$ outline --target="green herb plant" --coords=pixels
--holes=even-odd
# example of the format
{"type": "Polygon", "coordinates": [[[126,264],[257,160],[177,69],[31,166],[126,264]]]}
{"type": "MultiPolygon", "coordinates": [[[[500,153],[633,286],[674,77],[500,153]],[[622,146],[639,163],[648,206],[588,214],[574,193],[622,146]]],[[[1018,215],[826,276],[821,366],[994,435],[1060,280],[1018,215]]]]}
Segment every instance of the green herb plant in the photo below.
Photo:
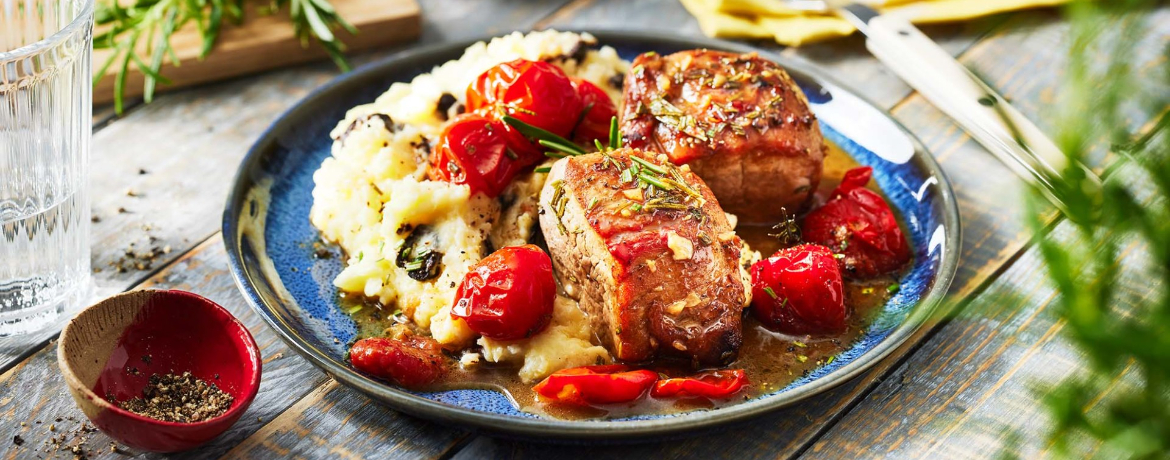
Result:
{"type": "Polygon", "coordinates": [[[1162,49],[1150,50],[1142,29],[1154,21],[1145,14],[1159,2],[1144,0],[1077,1],[1066,8],[1072,41],[1064,84],[1056,113],[1060,114],[1057,143],[1071,160],[1086,161],[1109,149],[1103,189],[1071,186],[1080,183],[1084,172],[1071,166],[1061,174],[1061,196],[1070,208],[1067,218],[1070,234],[1047,234],[1046,202],[1039,190],[1029,193],[1029,213],[1038,237],[1037,244],[1050,281],[1060,294],[1054,301],[1055,312],[1064,323],[1063,336],[1086,360],[1087,368],[1056,384],[1044,384],[1041,397],[1052,422],[1046,443],[1059,458],[1170,458],[1170,137],[1166,129],[1170,122],[1170,67],[1164,58],[1170,50],[1165,42],[1154,44],[1162,49]],[[1138,53],[1152,51],[1163,55],[1152,63],[1157,82],[1141,76],[1144,64],[1138,53]],[[1148,287],[1150,292],[1137,295],[1120,291],[1127,276],[1148,287]],[[1126,256],[1125,247],[1141,247],[1144,257],[1126,256]],[[1105,62],[1094,61],[1090,56],[1105,56],[1105,62]],[[1150,120],[1140,127],[1130,120],[1150,120]],[[1102,138],[1110,141],[1111,147],[1101,145],[1102,138]]]}
{"type": "Polygon", "coordinates": [[[124,109],[124,97],[127,74],[132,65],[145,75],[143,100],[147,103],[151,102],[157,85],[170,83],[160,72],[165,60],[169,59],[176,68],[180,63],[171,42],[172,34],[193,23],[202,37],[201,59],[212,53],[225,20],[238,24],[243,23],[247,4],[252,3],[261,14],[274,14],[287,8],[295,34],[305,47],[314,38],[326,51],[342,71],[350,70],[343,54],[344,46],[332,32],[340,28],[356,34],[356,29],[339,16],[329,0],[271,0],[266,2],[239,0],[135,0],[126,6],[115,0],[98,0],[95,9],[95,34],[93,42],[94,49],[109,49],[113,51],[99,67],[93,78],[95,86],[112,66],[116,66],[114,93],[115,110],[120,115],[124,109]]]}

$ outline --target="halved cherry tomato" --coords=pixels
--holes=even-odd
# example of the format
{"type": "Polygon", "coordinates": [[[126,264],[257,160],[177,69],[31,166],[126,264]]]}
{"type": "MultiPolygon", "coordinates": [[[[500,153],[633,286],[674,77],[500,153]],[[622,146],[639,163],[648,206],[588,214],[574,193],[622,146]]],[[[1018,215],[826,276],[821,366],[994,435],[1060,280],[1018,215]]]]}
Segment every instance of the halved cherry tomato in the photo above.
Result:
{"type": "Polygon", "coordinates": [[[744,370],[740,369],[724,369],[704,372],[692,377],[663,379],[656,382],[650,394],[656,398],[665,398],[669,397],[723,399],[728,398],[739,392],[749,383],[744,370]]]}
{"type": "Polygon", "coordinates": [[[444,375],[447,369],[443,362],[443,357],[439,343],[431,338],[410,334],[395,338],[376,337],[359,340],[350,349],[350,361],[357,370],[375,377],[394,381],[405,387],[417,388],[434,382],[444,375]]]}
{"type": "Polygon", "coordinates": [[[872,167],[861,167],[847,171],[841,183],[832,193],[828,202],[805,217],[802,232],[805,241],[824,245],[843,255],[839,261],[843,273],[852,277],[866,279],[897,271],[910,260],[911,254],[907,241],[887,203],[877,193],[865,188],[872,174],[872,167]]]}
{"type": "Polygon", "coordinates": [[[804,244],[780,250],[772,256],[756,263],[751,267],[752,287],[752,313],[768,328],[791,334],[828,334],[839,333],[845,331],[847,314],[844,304],[843,283],[839,267],[832,251],[822,245],[804,244]]]}
{"type": "Polygon", "coordinates": [[[467,91],[467,107],[470,112],[485,108],[502,111],[524,122],[562,136],[568,136],[576,124],[584,106],[570,80],[559,67],[546,62],[518,59],[497,65],[480,75],[467,91]]]}
{"type": "Polygon", "coordinates": [[[550,257],[537,246],[530,244],[499,249],[475,264],[465,276],[457,291],[455,303],[451,310],[451,316],[463,319],[472,330],[488,338],[500,340],[514,340],[530,337],[542,331],[549,323],[552,315],[556,293],[556,289],[550,257]]]}
{"type": "Polygon", "coordinates": [[[470,186],[472,195],[481,192],[493,197],[498,196],[523,166],[514,159],[515,153],[509,153],[504,124],[478,114],[468,113],[458,116],[444,129],[432,153],[427,175],[433,180],[439,180],[470,186]]]}
{"type": "Polygon", "coordinates": [[[581,405],[625,403],[639,399],[647,392],[659,377],[655,372],[643,369],[631,370],[628,366],[617,364],[586,366],[556,371],[534,387],[534,391],[543,398],[553,401],[581,405]]]}
{"type": "Polygon", "coordinates": [[[610,97],[603,89],[584,79],[573,78],[572,83],[582,102],[583,112],[577,125],[573,130],[571,140],[576,143],[588,146],[594,145],[594,140],[600,140],[606,144],[609,137],[611,120],[616,114],[616,109],[610,97]]]}

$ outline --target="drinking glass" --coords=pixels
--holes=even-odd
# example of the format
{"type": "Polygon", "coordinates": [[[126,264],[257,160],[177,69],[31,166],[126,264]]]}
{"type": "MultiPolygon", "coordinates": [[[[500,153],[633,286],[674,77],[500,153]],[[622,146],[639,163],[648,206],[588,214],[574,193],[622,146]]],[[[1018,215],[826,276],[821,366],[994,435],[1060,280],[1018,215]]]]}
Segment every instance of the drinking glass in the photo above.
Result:
{"type": "Polygon", "coordinates": [[[90,292],[89,211],[87,174],[92,123],[91,88],[91,51],[93,20],[93,0],[0,0],[0,337],[36,331],[56,322],[64,312],[80,306],[90,292]]]}

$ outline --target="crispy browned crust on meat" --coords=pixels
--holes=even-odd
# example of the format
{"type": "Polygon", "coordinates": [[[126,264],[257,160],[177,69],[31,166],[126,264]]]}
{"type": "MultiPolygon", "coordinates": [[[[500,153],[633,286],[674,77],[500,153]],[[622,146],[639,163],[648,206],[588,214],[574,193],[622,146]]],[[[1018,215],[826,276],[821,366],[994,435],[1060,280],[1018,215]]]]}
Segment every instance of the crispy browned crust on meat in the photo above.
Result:
{"type": "Polygon", "coordinates": [[[803,94],[788,74],[776,64],[754,54],[738,54],[706,50],[688,50],[664,56],[649,52],[636,58],[625,80],[621,124],[626,145],[666,153],[676,164],[688,164],[711,188],[724,210],[737,215],[743,222],[774,223],[783,217],[783,207],[791,214],[804,208],[819,184],[826,149],[816,117],[810,110],[803,94]]]}
{"type": "Polygon", "coordinates": [[[727,363],[734,358],[742,341],[741,316],[747,301],[747,284],[738,268],[740,242],[708,187],[698,177],[683,168],[673,167],[688,189],[698,194],[687,199],[651,189],[643,182],[622,177],[622,171],[632,167],[631,155],[662,165],[666,159],[655,159],[637,150],[621,149],[607,154],[596,153],[562,159],[554,165],[541,195],[541,226],[560,280],[570,296],[577,298],[593,322],[595,332],[616,358],[629,362],[645,361],[659,354],[681,356],[703,364],[727,363]],[[666,209],[653,204],[673,200],[666,209]],[[656,202],[652,197],[669,197],[656,202]]]}

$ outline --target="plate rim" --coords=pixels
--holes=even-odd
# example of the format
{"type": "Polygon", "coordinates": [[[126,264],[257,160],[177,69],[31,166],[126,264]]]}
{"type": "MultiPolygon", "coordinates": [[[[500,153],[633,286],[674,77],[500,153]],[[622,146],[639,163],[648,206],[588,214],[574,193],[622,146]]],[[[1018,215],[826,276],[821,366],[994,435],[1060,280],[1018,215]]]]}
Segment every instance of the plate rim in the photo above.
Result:
{"type": "Polygon", "coordinates": [[[249,175],[259,166],[268,145],[277,143],[277,130],[307,104],[322,97],[351,80],[371,75],[405,62],[426,59],[428,55],[452,53],[476,43],[507,34],[490,34],[471,39],[412,47],[365,64],[350,72],[339,75],[306,95],[281,113],[257,138],[240,162],[223,213],[222,235],[233,280],[249,305],[286,344],[338,382],[396,410],[429,420],[492,432],[549,439],[633,439],[713,428],[752,418],[787,407],[840,386],[877,365],[921,328],[942,303],[956,274],[961,252],[961,228],[959,211],[949,178],[933,156],[913,133],[889,113],[859,91],[838,81],[819,68],[749,44],[667,33],[608,29],[556,29],[563,32],[589,33],[605,46],[607,40],[650,43],[757,53],[816,81],[830,84],[857,97],[890,121],[908,138],[924,168],[939,180],[938,189],[945,226],[944,244],[951,250],[943,253],[934,283],[912,309],[909,315],[886,338],[851,362],[821,377],[819,385],[798,387],[773,398],[756,400],[712,410],[700,410],[652,419],[615,421],[609,420],[564,420],[508,416],[460,407],[432,400],[368,378],[348,367],[335,364],[324,352],[304,339],[266,305],[246,273],[242,256],[240,218],[253,183],[249,175]]]}

